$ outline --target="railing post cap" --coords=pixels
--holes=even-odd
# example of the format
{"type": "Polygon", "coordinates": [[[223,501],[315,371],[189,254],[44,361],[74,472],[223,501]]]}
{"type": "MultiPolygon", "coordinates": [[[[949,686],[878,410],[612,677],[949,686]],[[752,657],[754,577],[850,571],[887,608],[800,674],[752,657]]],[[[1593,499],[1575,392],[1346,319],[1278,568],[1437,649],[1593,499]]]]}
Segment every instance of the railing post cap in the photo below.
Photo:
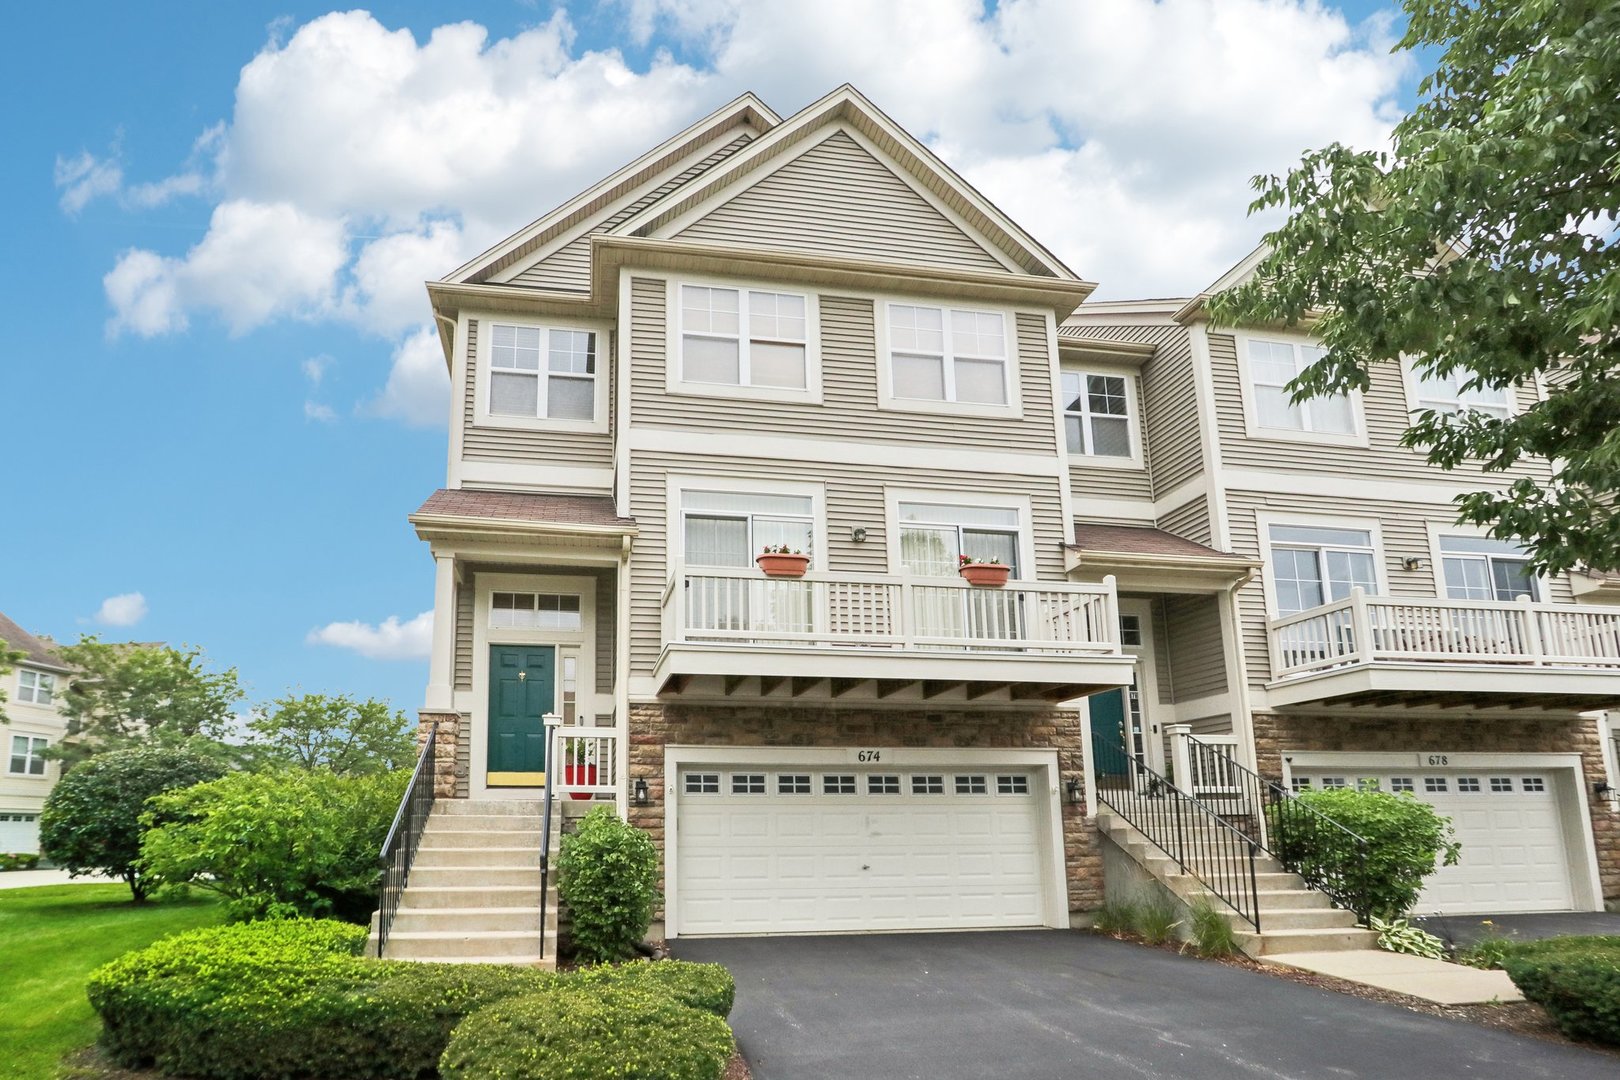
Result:
{"type": "Polygon", "coordinates": [[[547,712],[542,718],[544,724],[549,727],[561,726],[563,722],[563,718],[559,714],[547,712]]]}
{"type": "Polygon", "coordinates": [[[1191,726],[1187,724],[1170,724],[1165,727],[1166,733],[1173,735],[1191,734],[1192,730],[1191,726]]]}

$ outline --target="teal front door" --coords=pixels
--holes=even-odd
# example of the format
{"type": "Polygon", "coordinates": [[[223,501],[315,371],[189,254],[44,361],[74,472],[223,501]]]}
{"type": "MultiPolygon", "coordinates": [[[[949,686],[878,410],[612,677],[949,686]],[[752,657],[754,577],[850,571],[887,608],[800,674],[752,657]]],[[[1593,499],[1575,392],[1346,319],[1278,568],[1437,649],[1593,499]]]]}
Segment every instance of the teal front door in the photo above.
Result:
{"type": "Polygon", "coordinates": [[[1095,774],[1099,779],[1128,776],[1129,770],[1129,742],[1126,729],[1127,697],[1124,688],[1094,694],[1088,700],[1090,715],[1095,774]]]}
{"type": "Polygon", "coordinates": [[[545,735],[543,716],[555,710],[555,648],[548,646],[516,646],[498,645],[490,647],[490,686],[488,720],[487,781],[489,786],[539,786],[545,783],[545,735]]]}

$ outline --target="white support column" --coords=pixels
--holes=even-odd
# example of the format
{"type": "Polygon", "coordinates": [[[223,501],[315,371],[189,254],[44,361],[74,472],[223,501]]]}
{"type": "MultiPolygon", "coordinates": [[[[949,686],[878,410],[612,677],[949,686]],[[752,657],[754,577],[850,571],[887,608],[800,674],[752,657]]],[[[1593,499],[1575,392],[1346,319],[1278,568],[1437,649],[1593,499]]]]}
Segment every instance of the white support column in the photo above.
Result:
{"type": "Polygon", "coordinates": [[[1357,658],[1362,663],[1370,664],[1374,658],[1374,645],[1365,591],[1358,586],[1351,590],[1351,613],[1353,642],[1357,658]]]}
{"type": "Polygon", "coordinates": [[[1190,725],[1182,724],[1172,724],[1165,727],[1166,733],[1170,736],[1172,759],[1173,782],[1176,787],[1190,795],[1195,794],[1194,778],[1192,773],[1190,747],[1188,741],[1192,731],[1190,725]]]}
{"type": "Polygon", "coordinates": [[[453,707],[453,670],[455,618],[455,561],[453,556],[435,552],[435,587],[434,614],[429,676],[425,699],[426,708],[447,710],[453,707]]]}

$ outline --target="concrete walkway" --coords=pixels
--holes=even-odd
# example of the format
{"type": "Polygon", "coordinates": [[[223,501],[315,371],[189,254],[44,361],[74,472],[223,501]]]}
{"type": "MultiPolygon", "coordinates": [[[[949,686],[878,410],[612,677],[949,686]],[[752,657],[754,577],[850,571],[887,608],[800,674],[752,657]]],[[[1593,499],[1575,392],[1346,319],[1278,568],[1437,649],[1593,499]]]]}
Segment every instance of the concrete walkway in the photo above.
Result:
{"type": "Polygon", "coordinates": [[[64,884],[112,884],[123,883],[121,878],[90,875],[71,878],[67,870],[53,869],[35,869],[37,870],[11,871],[0,873],[0,890],[64,884]]]}
{"type": "Polygon", "coordinates": [[[1443,961],[1373,949],[1330,952],[1288,953],[1262,957],[1261,962],[1269,965],[1293,968],[1406,995],[1442,1005],[1455,1005],[1520,1002],[1525,999],[1505,972],[1475,968],[1443,961]]]}

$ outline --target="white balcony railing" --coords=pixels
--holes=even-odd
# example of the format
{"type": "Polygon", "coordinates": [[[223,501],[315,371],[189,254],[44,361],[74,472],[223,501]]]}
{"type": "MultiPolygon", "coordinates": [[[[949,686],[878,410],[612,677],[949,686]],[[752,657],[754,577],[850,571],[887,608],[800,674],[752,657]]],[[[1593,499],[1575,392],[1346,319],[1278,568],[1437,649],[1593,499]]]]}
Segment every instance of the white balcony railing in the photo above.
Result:
{"type": "Polygon", "coordinates": [[[1054,655],[1119,655],[1118,603],[1112,576],[1099,583],[1011,582],[1002,588],[975,588],[959,580],[891,575],[856,575],[813,572],[796,579],[763,577],[758,571],[676,567],[663,596],[664,639],[671,642],[976,651],[1054,655]]]}
{"type": "Polygon", "coordinates": [[[572,726],[564,726],[557,729],[556,742],[556,767],[561,773],[558,790],[569,793],[614,795],[618,786],[618,732],[615,728],[572,726]]]}
{"type": "Polygon", "coordinates": [[[1620,609],[1532,603],[1527,597],[1515,602],[1468,601],[1374,597],[1356,590],[1346,599],[1269,622],[1273,680],[1351,665],[1389,661],[1594,668],[1620,668],[1620,609]]]}

